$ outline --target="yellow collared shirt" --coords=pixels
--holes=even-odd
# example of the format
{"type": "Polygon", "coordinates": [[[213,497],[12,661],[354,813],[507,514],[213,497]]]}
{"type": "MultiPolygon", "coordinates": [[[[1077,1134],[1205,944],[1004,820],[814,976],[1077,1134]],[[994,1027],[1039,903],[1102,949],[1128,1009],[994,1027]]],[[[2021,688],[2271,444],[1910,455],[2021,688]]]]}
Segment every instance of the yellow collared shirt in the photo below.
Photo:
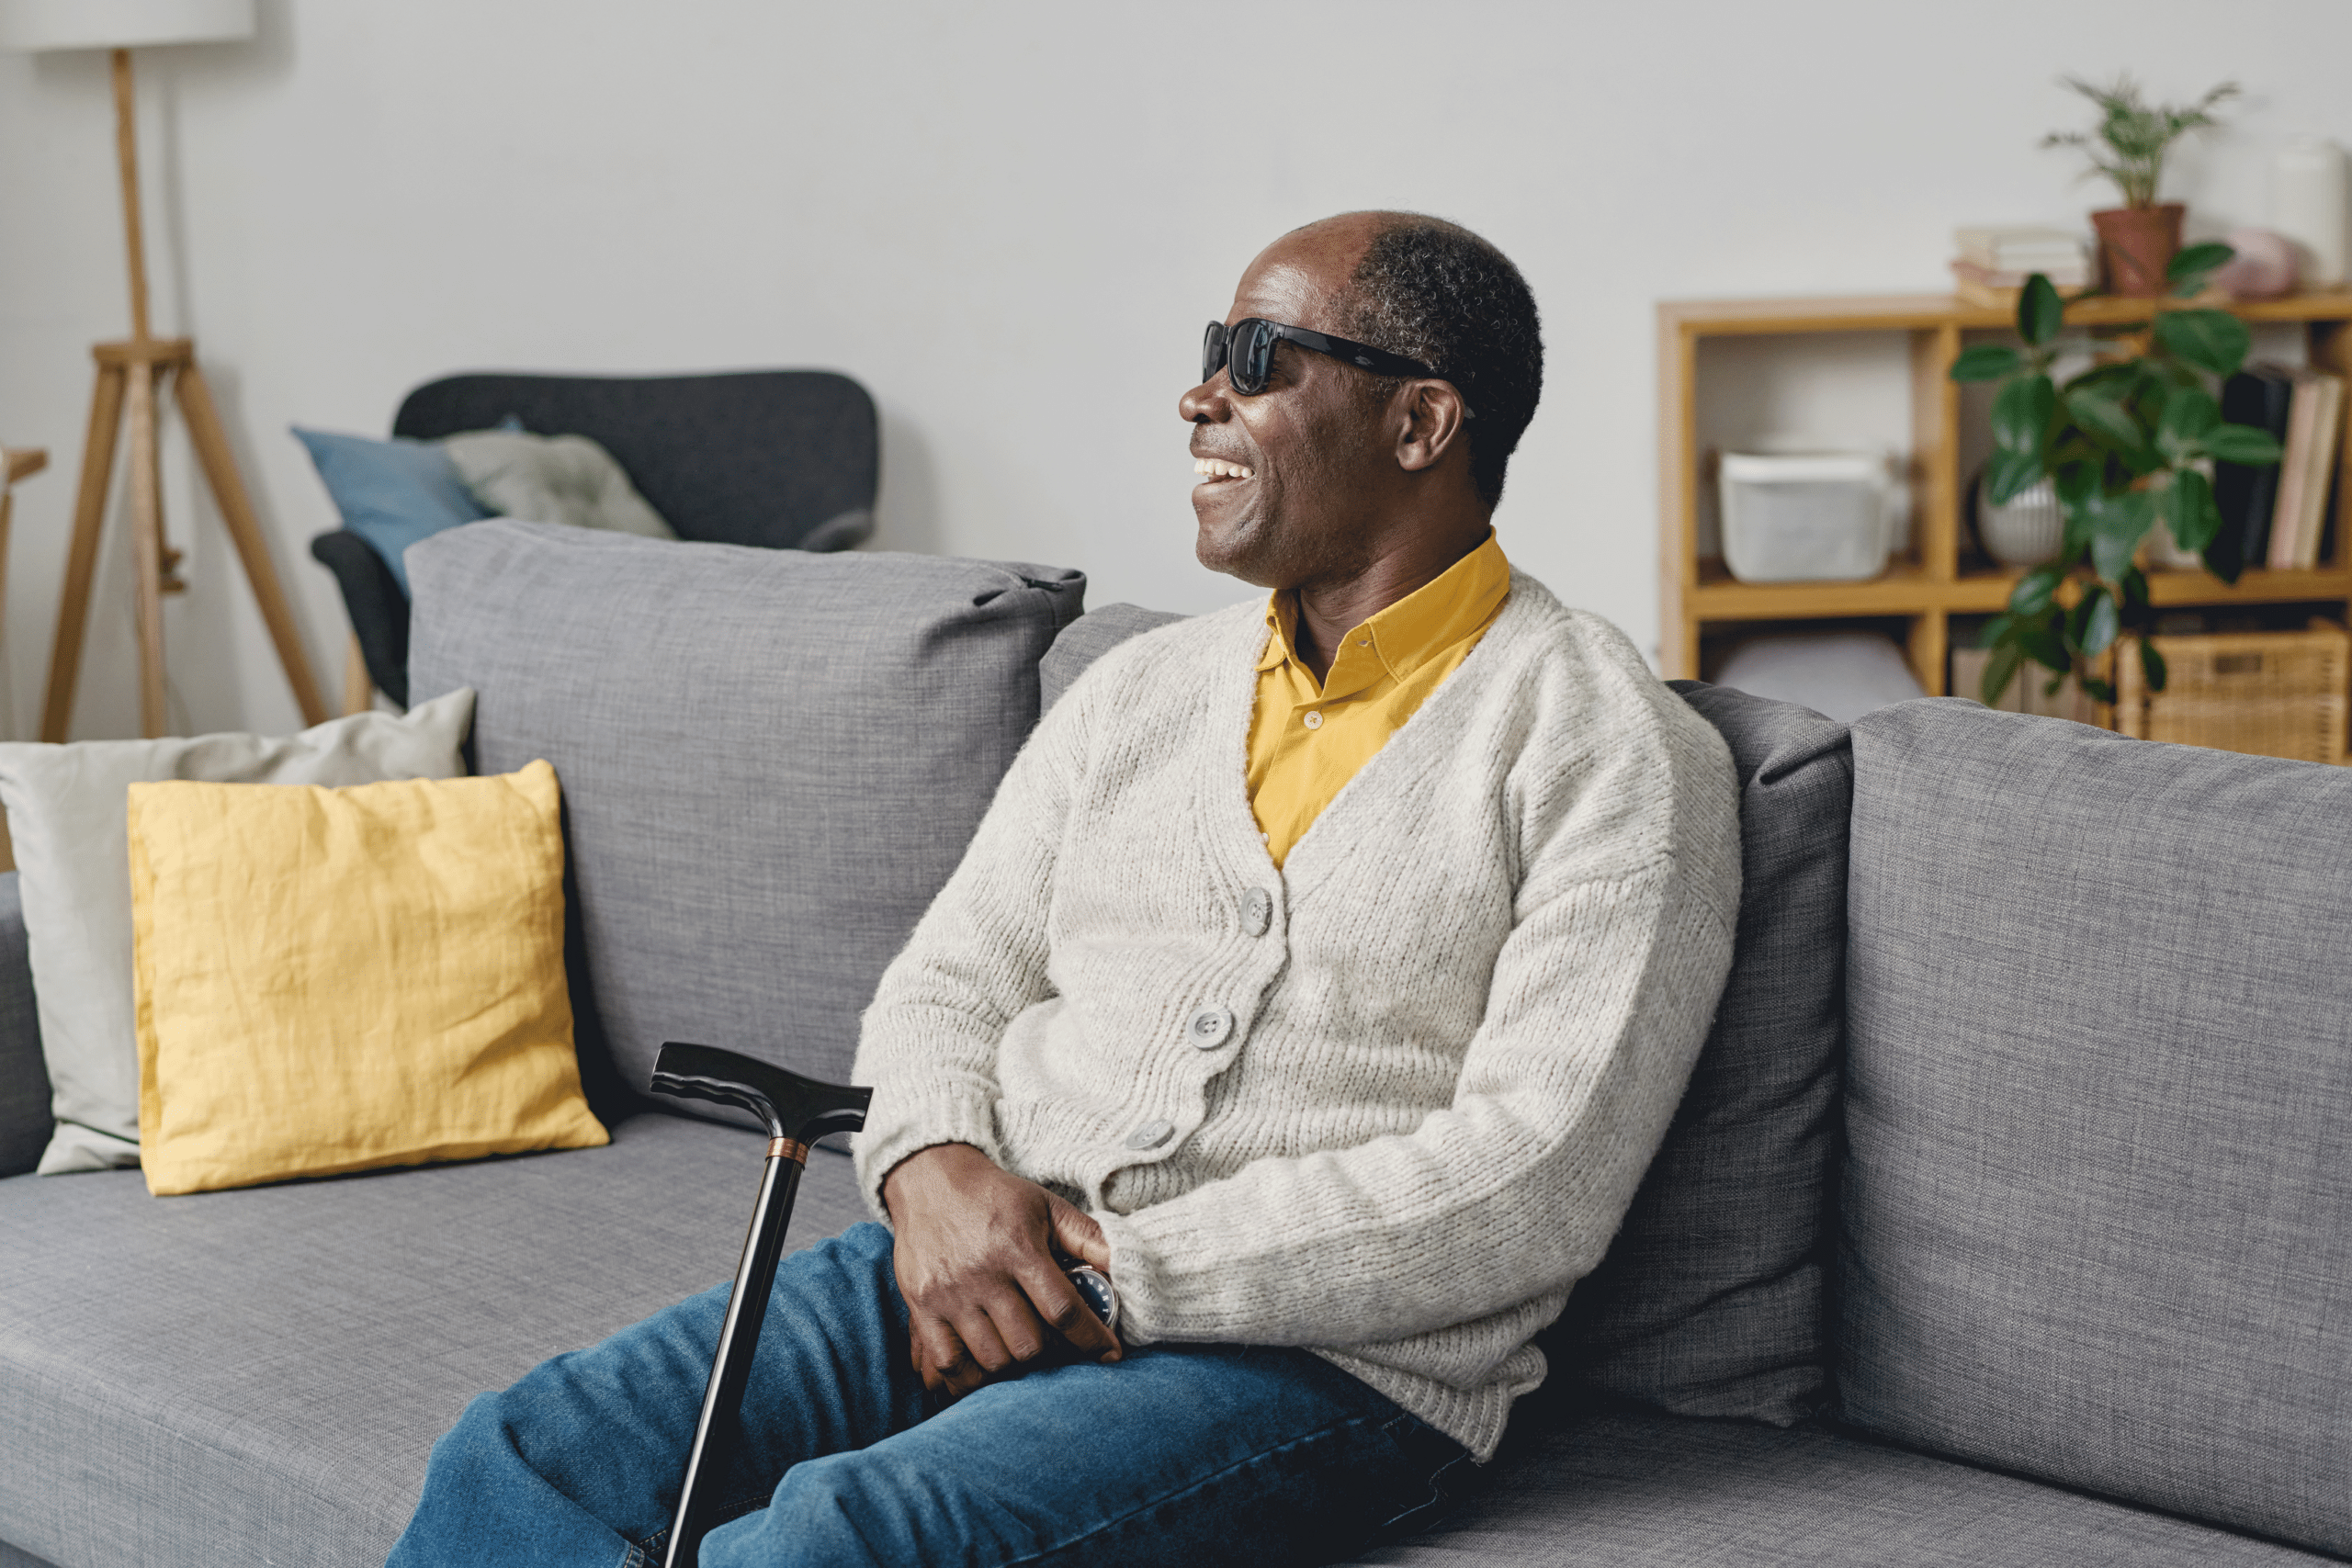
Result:
{"type": "Polygon", "coordinates": [[[1272,594],[1267,617],[1272,632],[1261,658],[1248,754],[1248,784],[1254,814],[1277,867],[1338,793],[1463,661],[1492,622],[1510,591],[1510,566],[1491,532],[1487,541],[1432,581],[1377,613],[1346,635],[1322,682],[1295,654],[1295,598],[1286,591],[1272,594]]]}

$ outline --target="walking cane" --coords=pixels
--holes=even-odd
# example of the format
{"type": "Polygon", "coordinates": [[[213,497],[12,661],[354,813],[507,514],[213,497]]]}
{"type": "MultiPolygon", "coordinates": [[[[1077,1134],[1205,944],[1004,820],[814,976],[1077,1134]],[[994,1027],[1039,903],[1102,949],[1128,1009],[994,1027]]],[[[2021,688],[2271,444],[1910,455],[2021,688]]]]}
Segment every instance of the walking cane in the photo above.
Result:
{"type": "Polygon", "coordinates": [[[684,1470],[662,1568],[696,1568],[700,1541],[715,1523],[709,1513],[740,1434],[740,1412],[808,1145],[826,1134],[861,1130],[872,1090],[821,1083],[730,1051],[694,1043],[666,1043],[661,1047],[649,1087],[656,1092],[734,1105],[759,1115],[770,1137],[757,1200],[716,1348],[713,1364],[684,1470]]]}

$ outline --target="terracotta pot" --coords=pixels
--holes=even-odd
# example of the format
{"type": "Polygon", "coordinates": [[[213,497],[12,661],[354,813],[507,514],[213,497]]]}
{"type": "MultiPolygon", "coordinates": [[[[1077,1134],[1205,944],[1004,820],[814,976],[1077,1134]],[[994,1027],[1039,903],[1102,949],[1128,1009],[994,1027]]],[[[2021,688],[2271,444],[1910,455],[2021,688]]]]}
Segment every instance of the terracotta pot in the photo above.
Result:
{"type": "Polygon", "coordinates": [[[2099,238],[2108,288],[2112,294],[2130,297],[2157,297],[2168,292],[2165,267],[2179,249],[2185,207],[2179,202],[2146,208],[2126,208],[2092,212],[2091,219],[2099,238]]]}

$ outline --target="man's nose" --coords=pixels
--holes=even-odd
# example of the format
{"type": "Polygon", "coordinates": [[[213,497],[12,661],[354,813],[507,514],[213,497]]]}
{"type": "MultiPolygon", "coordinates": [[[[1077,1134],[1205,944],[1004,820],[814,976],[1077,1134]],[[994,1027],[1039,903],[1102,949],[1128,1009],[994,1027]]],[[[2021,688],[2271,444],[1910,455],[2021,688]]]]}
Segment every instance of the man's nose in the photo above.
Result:
{"type": "Polygon", "coordinates": [[[1179,409],[1180,416],[1188,423],[1222,423],[1231,416],[1230,389],[1227,372],[1221,368],[1216,375],[1193,387],[1180,399],[1179,409]]]}

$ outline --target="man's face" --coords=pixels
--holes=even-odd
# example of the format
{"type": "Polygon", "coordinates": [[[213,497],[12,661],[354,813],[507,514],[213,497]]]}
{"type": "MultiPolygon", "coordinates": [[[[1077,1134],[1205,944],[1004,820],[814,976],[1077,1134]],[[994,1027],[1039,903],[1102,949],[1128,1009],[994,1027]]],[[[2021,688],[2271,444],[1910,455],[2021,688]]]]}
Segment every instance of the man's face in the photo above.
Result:
{"type": "MultiPolygon", "coordinates": [[[[1266,389],[1252,397],[1236,395],[1224,370],[1182,396],[1179,413],[1193,424],[1191,453],[1209,468],[1192,491],[1198,525],[1196,557],[1204,565],[1261,587],[1283,589],[1362,570],[1371,554],[1363,527],[1376,487],[1396,478],[1395,439],[1359,370],[1286,342],[1277,344],[1266,389]]],[[[1373,231],[1343,219],[1287,236],[1260,255],[1244,275],[1225,320],[1227,326],[1252,316],[1345,336],[1336,308],[1373,231]]]]}

